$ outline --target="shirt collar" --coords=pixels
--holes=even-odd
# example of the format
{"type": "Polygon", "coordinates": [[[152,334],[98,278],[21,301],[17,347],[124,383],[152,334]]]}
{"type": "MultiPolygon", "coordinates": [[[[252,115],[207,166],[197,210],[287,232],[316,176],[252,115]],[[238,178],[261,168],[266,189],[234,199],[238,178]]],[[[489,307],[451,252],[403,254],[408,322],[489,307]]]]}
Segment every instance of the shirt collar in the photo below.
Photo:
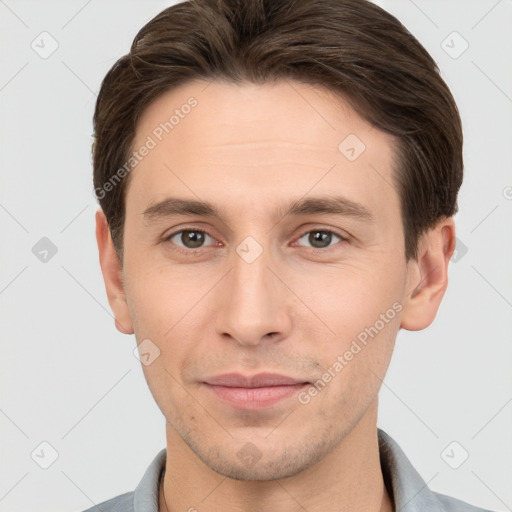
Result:
{"type": "Polygon", "coordinates": [[[414,467],[399,446],[387,433],[378,428],[378,436],[381,467],[386,487],[394,503],[395,508],[395,512],[419,512],[427,510],[444,510],[436,495],[429,488],[427,484],[414,467]]]}
{"type": "Polygon", "coordinates": [[[140,482],[134,491],[133,500],[133,512],[158,512],[159,483],[165,469],[166,457],[166,450],[164,447],[156,456],[147,469],[140,482]]]}

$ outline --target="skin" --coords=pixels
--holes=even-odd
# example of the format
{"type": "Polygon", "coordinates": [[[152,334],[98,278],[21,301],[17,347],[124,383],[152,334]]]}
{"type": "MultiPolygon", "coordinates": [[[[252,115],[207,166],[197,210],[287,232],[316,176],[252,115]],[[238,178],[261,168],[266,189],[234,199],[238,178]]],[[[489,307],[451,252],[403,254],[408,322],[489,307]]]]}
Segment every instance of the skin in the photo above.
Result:
{"type": "Polygon", "coordinates": [[[422,330],[433,321],[447,285],[447,268],[454,249],[455,233],[453,218],[444,218],[420,239],[418,260],[406,261],[399,199],[392,176],[395,140],[364,121],[341,98],[319,87],[282,80],[271,84],[232,83],[192,81],[162,95],[148,107],[140,118],[133,147],[139,148],[156,127],[193,95],[199,103],[132,171],[126,197],[123,266],[117,258],[103,211],[97,211],[97,242],[108,297],[119,331],[136,336],[137,344],[148,338],[160,349],[160,356],[142,368],[151,391],[166,420],[167,456],[165,476],[160,491],[160,510],[239,511],[339,510],[388,512],[394,508],[381,476],[377,437],[378,392],[387,369],[399,329],[422,330]],[[249,375],[271,371],[314,383],[349,349],[354,339],[397,302],[402,309],[305,405],[294,395],[265,410],[239,410],[220,401],[202,382],[210,376],[233,372],[249,375]],[[371,220],[336,214],[283,215],[287,205],[296,199],[340,195],[363,206],[372,216],[371,220]],[[219,208],[221,218],[191,214],[147,220],[142,213],[151,205],[169,196],[207,201],[219,208]],[[349,161],[337,148],[349,134],[356,134],[367,148],[355,161],[349,161]],[[264,251],[250,264],[235,249],[250,235],[264,251]],[[188,249],[178,230],[207,230],[201,249],[188,249]],[[328,229],[337,235],[318,247],[308,234],[328,229]],[[236,455],[249,443],[260,458],[252,464],[236,455]]]}

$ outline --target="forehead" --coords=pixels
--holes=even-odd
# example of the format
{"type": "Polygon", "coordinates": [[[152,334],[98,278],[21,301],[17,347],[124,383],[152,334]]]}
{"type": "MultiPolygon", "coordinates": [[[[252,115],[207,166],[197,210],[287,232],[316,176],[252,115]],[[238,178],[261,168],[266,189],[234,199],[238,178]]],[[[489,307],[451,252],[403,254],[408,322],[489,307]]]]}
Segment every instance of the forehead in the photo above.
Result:
{"type": "Polygon", "coordinates": [[[139,208],[168,195],[209,196],[216,194],[220,202],[229,198],[233,205],[237,204],[236,193],[244,196],[238,205],[262,208],[265,203],[291,196],[298,198],[312,191],[346,193],[349,199],[364,200],[375,208],[387,202],[396,206],[398,199],[393,183],[394,139],[365,121],[338,95],[323,88],[287,80],[256,85],[251,83],[236,84],[215,80],[211,82],[193,81],[164,93],[149,105],[139,119],[133,146],[133,151],[140,151],[145,146],[149,148],[133,169],[126,201],[135,200],[139,208]]]}

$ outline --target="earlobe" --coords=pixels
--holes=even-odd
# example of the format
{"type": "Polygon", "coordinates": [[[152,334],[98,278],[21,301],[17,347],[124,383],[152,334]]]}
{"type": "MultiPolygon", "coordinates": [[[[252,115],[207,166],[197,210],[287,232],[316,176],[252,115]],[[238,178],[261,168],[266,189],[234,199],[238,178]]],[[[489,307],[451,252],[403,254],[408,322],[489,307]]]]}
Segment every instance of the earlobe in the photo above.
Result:
{"type": "Polygon", "coordinates": [[[100,264],[105,284],[108,300],[111,308],[114,314],[116,327],[121,333],[128,334],[134,334],[132,319],[128,309],[122,276],[122,268],[115,250],[107,220],[101,208],[96,213],[96,238],[98,246],[100,264]]]}
{"type": "Polygon", "coordinates": [[[402,316],[401,327],[407,330],[422,330],[429,326],[434,320],[448,284],[448,268],[451,257],[455,249],[455,225],[452,217],[440,220],[436,226],[425,233],[420,240],[417,260],[411,260],[408,264],[408,289],[402,316]]]}

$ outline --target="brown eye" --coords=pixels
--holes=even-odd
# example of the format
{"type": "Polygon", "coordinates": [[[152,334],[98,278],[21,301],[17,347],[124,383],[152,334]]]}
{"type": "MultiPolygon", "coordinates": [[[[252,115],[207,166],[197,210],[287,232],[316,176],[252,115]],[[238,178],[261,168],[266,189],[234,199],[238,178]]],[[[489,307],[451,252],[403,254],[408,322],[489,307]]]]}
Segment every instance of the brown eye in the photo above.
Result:
{"type": "Polygon", "coordinates": [[[326,248],[330,246],[334,239],[335,243],[342,240],[342,238],[334,233],[330,231],[326,230],[314,230],[306,233],[299,238],[299,241],[305,238],[312,248],[317,249],[321,249],[326,248]]]}
{"type": "Polygon", "coordinates": [[[200,230],[194,229],[196,230],[182,230],[171,235],[168,240],[177,245],[184,248],[189,249],[194,249],[201,248],[207,239],[208,238],[213,241],[213,238],[209,236],[206,232],[200,230]]]}

